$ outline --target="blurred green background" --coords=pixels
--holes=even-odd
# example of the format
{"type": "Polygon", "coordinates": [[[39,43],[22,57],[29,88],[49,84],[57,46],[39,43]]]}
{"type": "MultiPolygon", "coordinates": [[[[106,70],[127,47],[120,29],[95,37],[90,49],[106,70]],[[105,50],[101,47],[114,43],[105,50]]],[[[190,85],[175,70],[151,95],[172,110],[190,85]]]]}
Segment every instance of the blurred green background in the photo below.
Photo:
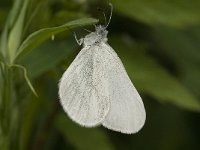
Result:
{"type": "Polygon", "coordinates": [[[200,148],[200,26],[200,0],[112,0],[108,1],[104,0],[0,0],[0,32],[1,36],[0,49],[0,150],[111,150],[119,150],[123,149],[128,150],[196,150],[200,148]],[[127,135],[116,132],[100,127],[88,129],[80,126],[70,120],[63,110],[59,102],[58,95],[58,83],[62,74],[67,68],[81,49],[75,41],[72,32],[75,31],[78,37],[84,37],[87,33],[84,28],[94,31],[94,24],[104,24],[104,19],[102,13],[98,8],[105,12],[108,19],[110,12],[109,1],[113,4],[114,9],[112,18],[109,28],[108,43],[112,46],[122,60],[129,75],[142,97],[146,109],[147,119],[143,128],[139,133],[131,135],[127,135]]]}

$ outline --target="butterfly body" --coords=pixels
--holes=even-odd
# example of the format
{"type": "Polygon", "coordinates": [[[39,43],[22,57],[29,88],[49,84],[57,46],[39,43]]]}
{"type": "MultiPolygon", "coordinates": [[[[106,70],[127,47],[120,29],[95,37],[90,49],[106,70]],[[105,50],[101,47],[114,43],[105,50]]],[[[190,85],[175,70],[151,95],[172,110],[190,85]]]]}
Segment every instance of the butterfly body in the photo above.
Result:
{"type": "Polygon", "coordinates": [[[97,45],[101,43],[101,42],[105,42],[103,43],[107,42],[107,36],[108,32],[104,26],[100,25],[95,27],[96,31],[95,32],[91,32],[91,33],[85,36],[85,38],[79,40],[81,41],[79,44],[80,46],[82,43],[84,47],[97,45]]]}

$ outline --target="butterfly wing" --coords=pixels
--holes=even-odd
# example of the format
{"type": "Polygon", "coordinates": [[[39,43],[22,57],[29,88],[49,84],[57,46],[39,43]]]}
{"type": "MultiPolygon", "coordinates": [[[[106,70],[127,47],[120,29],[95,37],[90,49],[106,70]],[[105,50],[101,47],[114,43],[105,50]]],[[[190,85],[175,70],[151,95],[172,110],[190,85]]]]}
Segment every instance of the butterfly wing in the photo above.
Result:
{"type": "Polygon", "coordinates": [[[105,118],[108,113],[110,105],[109,97],[109,93],[107,83],[107,79],[105,76],[105,63],[102,63],[104,58],[100,55],[99,51],[98,46],[90,48],[87,47],[83,48],[72,63],[65,72],[62,77],[60,81],[59,87],[59,91],[60,101],[65,111],[69,116],[72,120],[83,126],[90,127],[95,126],[101,123],[105,118]]]}
{"type": "Polygon", "coordinates": [[[109,87],[110,99],[111,103],[110,110],[104,122],[103,121],[103,126],[104,126],[110,129],[124,133],[128,133],[129,134],[134,133],[140,130],[144,124],[146,117],[146,115],[143,103],[141,98],[128,76],[122,63],[116,53],[108,44],[102,43],[102,48],[100,49],[104,49],[105,56],[104,56],[107,62],[107,74],[109,87]]]}

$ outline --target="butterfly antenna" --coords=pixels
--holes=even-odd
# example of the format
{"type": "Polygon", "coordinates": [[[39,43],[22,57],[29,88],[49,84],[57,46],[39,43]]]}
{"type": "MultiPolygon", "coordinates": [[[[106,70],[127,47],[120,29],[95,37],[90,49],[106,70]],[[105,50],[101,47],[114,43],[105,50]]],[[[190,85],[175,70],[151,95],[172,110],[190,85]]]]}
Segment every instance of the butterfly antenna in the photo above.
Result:
{"type": "Polygon", "coordinates": [[[105,13],[101,8],[98,8],[98,11],[101,11],[102,15],[103,13],[105,23],[105,27],[107,25],[107,21],[105,13]]]}
{"type": "Polygon", "coordinates": [[[104,17],[105,25],[107,25],[107,21],[106,16],[104,12],[102,12],[104,17]]]}
{"type": "Polygon", "coordinates": [[[109,25],[112,17],[113,7],[113,6],[110,2],[109,5],[111,8],[110,16],[107,24],[105,28],[107,28],[109,25]]]}

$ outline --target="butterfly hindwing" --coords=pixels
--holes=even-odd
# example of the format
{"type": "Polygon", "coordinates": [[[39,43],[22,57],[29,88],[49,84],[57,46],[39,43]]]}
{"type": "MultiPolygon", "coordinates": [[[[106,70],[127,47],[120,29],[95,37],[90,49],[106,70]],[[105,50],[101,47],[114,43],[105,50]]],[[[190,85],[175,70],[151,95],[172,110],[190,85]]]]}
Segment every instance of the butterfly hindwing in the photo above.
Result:
{"type": "Polygon", "coordinates": [[[107,65],[107,73],[109,88],[109,96],[111,103],[110,110],[103,123],[103,127],[104,126],[110,129],[124,133],[128,133],[129,134],[134,133],[140,130],[144,124],[146,117],[146,115],[144,107],[142,100],[127,74],[123,65],[116,53],[108,44],[102,43],[101,47],[103,47],[100,49],[103,49],[107,65]]]}

